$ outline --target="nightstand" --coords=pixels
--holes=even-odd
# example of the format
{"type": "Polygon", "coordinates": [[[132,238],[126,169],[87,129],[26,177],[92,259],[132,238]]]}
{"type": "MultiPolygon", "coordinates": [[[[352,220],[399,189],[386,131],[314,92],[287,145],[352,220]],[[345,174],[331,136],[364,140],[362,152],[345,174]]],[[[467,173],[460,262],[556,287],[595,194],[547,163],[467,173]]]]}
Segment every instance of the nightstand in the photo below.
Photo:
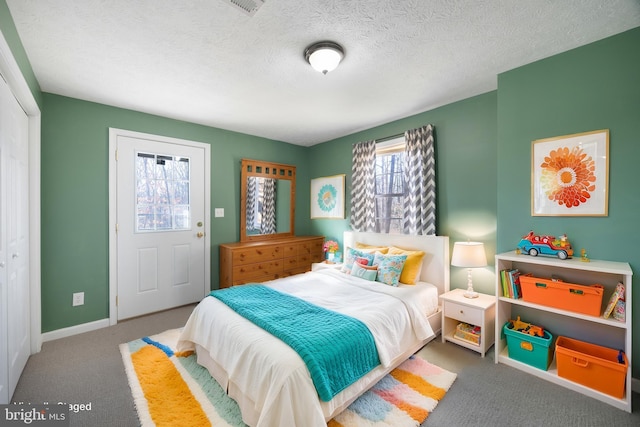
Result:
{"type": "Polygon", "coordinates": [[[496,297],[491,295],[481,294],[476,298],[467,298],[463,296],[465,289],[455,289],[440,296],[443,302],[442,319],[442,342],[449,341],[478,352],[484,357],[487,351],[495,343],[495,311],[496,297]],[[456,329],[460,323],[465,323],[476,326],[481,328],[480,333],[479,344],[475,344],[476,337],[464,340],[465,333],[460,333],[461,338],[456,336],[456,329]]]}
{"type": "Polygon", "coordinates": [[[311,267],[311,271],[316,271],[324,269],[333,269],[340,270],[342,267],[342,263],[333,263],[321,262],[319,263],[312,263],[311,267]]]}

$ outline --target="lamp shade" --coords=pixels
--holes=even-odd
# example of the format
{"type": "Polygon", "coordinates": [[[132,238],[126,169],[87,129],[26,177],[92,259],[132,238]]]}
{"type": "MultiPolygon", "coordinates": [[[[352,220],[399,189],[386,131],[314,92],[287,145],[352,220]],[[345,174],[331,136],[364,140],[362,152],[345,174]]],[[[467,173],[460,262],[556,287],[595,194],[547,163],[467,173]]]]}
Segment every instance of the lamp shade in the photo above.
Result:
{"type": "Polygon", "coordinates": [[[480,242],[456,242],[454,245],[452,257],[451,261],[451,265],[459,267],[473,268],[478,267],[483,267],[487,265],[487,260],[484,248],[484,244],[480,242]]]}
{"type": "Polygon", "coordinates": [[[321,73],[325,74],[337,68],[344,56],[344,51],[341,46],[333,42],[326,41],[315,43],[307,48],[304,53],[305,58],[314,69],[321,73]]]}

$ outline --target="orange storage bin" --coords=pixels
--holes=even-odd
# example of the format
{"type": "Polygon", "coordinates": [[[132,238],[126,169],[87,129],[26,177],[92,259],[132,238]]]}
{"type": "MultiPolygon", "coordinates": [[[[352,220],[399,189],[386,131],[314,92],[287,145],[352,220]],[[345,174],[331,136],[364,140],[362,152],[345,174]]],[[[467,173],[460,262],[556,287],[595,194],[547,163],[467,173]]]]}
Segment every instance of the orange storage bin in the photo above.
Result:
{"type": "Polygon", "coordinates": [[[529,276],[520,275],[520,281],[523,300],[529,302],[565,310],[599,317],[601,314],[601,310],[604,288],[600,285],[581,285],[529,276]]]}
{"type": "Polygon", "coordinates": [[[556,341],[556,360],[558,376],[583,385],[620,399],[624,398],[625,392],[625,384],[628,362],[625,354],[613,349],[561,336],[556,341]],[[618,360],[620,356],[623,363],[618,360]]]}

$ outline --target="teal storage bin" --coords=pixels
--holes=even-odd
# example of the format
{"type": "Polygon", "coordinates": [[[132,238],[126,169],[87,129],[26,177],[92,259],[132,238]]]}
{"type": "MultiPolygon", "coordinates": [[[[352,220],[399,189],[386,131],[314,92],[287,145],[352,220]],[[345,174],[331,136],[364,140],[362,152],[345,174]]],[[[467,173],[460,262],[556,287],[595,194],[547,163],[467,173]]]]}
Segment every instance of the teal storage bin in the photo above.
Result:
{"type": "Polygon", "coordinates": [[[509,327],[510,321],[503,326],[503,333],[505,334],[510,358],[543,370],[547,370],[553,359],[554,345],[553,347],[554,338],[552,334],[545,329],[543,337],[534,336],[511,329],[509,327]]]}

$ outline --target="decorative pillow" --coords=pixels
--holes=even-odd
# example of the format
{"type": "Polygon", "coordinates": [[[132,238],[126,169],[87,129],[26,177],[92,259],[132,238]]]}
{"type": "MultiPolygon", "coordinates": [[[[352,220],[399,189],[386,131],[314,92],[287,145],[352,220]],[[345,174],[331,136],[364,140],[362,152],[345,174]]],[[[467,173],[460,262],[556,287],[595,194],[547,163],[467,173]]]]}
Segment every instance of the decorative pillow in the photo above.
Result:
{"type": "Polygon", "coordinates": [[[393,286],[398,286],[399,281],[402,270],[407,258],[406,254],[398,255],[386,255],[379,252],[376,252],[373,264],[378,267],[378,273],[376,279],[376,281],[393,286]]]}
{"type": "Polygon", "coordinates": [[[400,282],[406,284],[414,285],[419,278],[422,267],[422,262],[426,252],[421,251],[407,250],[392,246],[389,249],[388,254],[403,254],[408,255],[400,277],[400,282]]]}
{"type": "Polygon", "coordinates": [[[368,266],[372,260],[362,257],[356,257],[355,259],[355,263],[362,264],[360,265],[368,266]]]}
{"type": "Polygon", "coordinates": [[[366,266],[356,263],[354,263],[351,271],[351,275],[367,280],[371,281],[375,281],[377,276],[377,266],[366,266]]]}
{"type": "Polygon", "coordinates": [[[383,247],[374,245],[370,245],[358,242],[357,243],[356,241],[355,246],[358,250],[369,253],[374,253],[377,251],[382,253],[385,254],[388,252],[389,248],[387,247],[383,247]]]}
{"type": "Polygon", "coordinates": [[[345,252],[344,262],[341,271],[350,274],[352,267],[356,260],[356,258],[364,258],[368,260],[368,264],[371,264],[374,258],[374,254],[365,253],[357,249],[351,248],[348,247],[345,252]]]}

